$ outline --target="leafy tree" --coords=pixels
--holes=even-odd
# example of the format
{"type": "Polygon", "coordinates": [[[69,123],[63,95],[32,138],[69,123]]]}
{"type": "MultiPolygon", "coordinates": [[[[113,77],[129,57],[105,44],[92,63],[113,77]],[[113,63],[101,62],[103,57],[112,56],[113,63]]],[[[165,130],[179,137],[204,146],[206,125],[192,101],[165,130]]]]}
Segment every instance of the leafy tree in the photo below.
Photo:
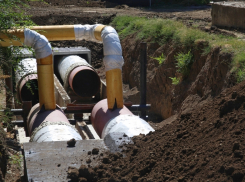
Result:
{"type": "MultiPolygon", "coordinates": [[[[22,29],[34,25],[29,16],[25,13],[24,9],[28,7],[25,1],[17,0],[0,0],[0,34],[4,34],[8,36],[10,39],[19,40],[18,38],[9,34],[8,34],[7,30],[12,29],[22,29]]],[[[13,96],[13,94],[6,86],[2,80],[7,78],[14,79],[11,76],[12,68],[15,68],[19,60],[13,55],[20,54],[21,52],[22,47],[16,47],[12,46],[8,47],[2,47],[1,44],[4,40],[0,38],[0,88],[0,92],[5,87],[7,92],[7,96],[13,96]]]]}

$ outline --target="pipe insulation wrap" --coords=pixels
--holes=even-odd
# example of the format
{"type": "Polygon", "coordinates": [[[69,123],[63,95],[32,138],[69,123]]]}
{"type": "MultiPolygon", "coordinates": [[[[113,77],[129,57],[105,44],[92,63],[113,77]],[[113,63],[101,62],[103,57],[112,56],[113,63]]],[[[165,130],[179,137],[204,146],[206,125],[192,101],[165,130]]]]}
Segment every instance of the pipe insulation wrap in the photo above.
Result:
{"type": "Polygon", "coordinates": [[[122,56],[122,48],[121,46],[119,37],[116,31],[113,27],[107,26],[102,30],[101,36],[103,41],[104,56],[103,60],[105,67],[105,71],[108,71],[114,69],[121,69],[122,71],[122,67],[124,63],[124,60],[122,56]]]}
{"type": "Polygon", "coordinates": [[[108,134],[113,133],[123,133],[130,137],[136,136],[142,134],[147,134],[152,131],[153,132],[155,131],[146,121],[142,119],[137,116],[133,115],[120,115],[110,120],[105,126],[102,133],[102,139],[104,139],[108,134]]]}
{"type": "Polygon", "coordinates": [[[24,31],[24,37],[25,35],[24,43],[25,45],[30,46],[35,50],[36,58],[39,59],[44,58],[52,54],[52,51],[51,46],[46,37],[40,34],[35,31],[25,28],[24,31]]]}
{"type": "Polygon", "coordinates": [[[95,38],[94,33],[95,28],[99,25],[100,25],[102,24],[89,25],[85,24],[87,25],[76,24],[78,25],[74,25],[75,40],[78,41],[83,40],[83,39],[92,41],[101,42],[99,41],[95,38]]]}
{"type": "Polygon", "coordinates": [[[77,67],[81,66],[85,66],[89,67],[93,69],[93,67],[89,64],[88,64],[86,60],[80,57],[75,55],[70,55],[72,56],[65,56],[59,61],[58,66],[59,73],[64,83],[64,89],[67,90],[68,88],[69,83],[69,79],[68,79],[71,72],[71,71],[77,67]]]}
{"type": "Polygon", "coordinates": [[[51,122],[45,121],[47,122],[42,123],[39,127],[35,129],[31,137],[30,141],[33,142],[41,142],[60,141],[67,141],[73,138],[76,140],[82,140],[82,138],[74,127],[70,125],[63,122],[49,123],[51,122]]]}

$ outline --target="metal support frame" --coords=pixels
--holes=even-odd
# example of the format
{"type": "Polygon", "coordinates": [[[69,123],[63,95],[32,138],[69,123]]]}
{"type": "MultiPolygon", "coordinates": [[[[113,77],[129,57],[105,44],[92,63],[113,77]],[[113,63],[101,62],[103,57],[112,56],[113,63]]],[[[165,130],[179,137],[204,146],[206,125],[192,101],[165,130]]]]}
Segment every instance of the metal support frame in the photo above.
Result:
{"type": "MultiPolygon", "coordinates": [[[[28,130],[26,130],[27,126],[27,118],[30,111],[32,107],[31,101],[24,101],[22,107],[22,109],[11,109],[11,112],[15,115],[20,115],[23,117],[23,121],[20,120],[14,121],[11,122],[19,126],[23,126],[24,124],[25,131],[28,132],[28,130]]],[[[67,107],[61,107],[65,114],[76,114],[91,113],[93,108],[96,105],[94,104],[67,104],[67,107]]],[[[132,105],[132,103],[130,102],[125,102],[124,105],[131,111],[138,111],[142,112],[143,111],[145,112],[151,108],[151,106],[150,104],[140,105],[132,105]]],[[[69,120],[71,124],[75,125],[76,124],[75,120],[69,120]]],[[[4,110],[0,110],[0,112],[4,112],[4,110]]],[[[29,136],[28,134],[27,132],[27,136],[29,136]]]]}
{"type": "MultiPolygon", "coordinates": [[[[146,82],[147,66],[147,43],[143,42],[141,43],[140,44],[140,105],[146,105],[146,82]]],[[[146,111],[141,111],[141,118],[145,120],[146,120],[146,111]]]]}

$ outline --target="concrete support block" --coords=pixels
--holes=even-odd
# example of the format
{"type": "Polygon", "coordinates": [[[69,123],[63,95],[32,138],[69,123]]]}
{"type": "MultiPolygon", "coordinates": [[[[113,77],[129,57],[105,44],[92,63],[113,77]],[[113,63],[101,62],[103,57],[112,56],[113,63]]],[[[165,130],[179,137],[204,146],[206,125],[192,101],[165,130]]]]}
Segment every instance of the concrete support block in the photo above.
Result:
{"type": "Polygon", "coordinates": [[[66,107],[68,103],[71,103],[71,100],[69,96],[59,81],[55,75],[54,76],[55,91],[56,103],[56,104],[60,106],[61,107],[66,107]]]}
{"type": "Polygon", "coordinates": [[[212,6],[212,26],[223,27],[238,28],[245,29],[245,18],[244,20],[245,14],[245,2],[220,2],[216,3],[213,3],[212,6]]]}

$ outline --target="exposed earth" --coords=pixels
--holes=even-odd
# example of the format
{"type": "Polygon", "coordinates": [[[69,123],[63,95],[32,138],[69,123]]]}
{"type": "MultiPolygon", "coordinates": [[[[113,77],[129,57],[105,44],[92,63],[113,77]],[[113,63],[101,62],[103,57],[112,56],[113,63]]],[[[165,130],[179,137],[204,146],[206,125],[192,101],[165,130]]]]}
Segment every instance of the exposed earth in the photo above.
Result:
{"type": "MultiPolygon", "coordinates": [[[[69,169],[68,177],[74,181],[144,181],[148,182],[159,181],[177,181],[181,182],[190,181],[232,181],[239,182],[244,181],[244,156],[245,143],[244,139],[245,129],[244,119],[245,81],[236,86],[234,78],[229,71],[229,66],[232,58],[232,54],[223,54],[218,46],[205,55],[202,50],[206,45],[205,39],[192,46],[200,48],[193,52],[196,61],[191,68],[191,73],[185,81],[175,86],[169,77],[174,77],[176,72],[174,57],[178,51],[186,48],[180,47],[173,47],[170,43],[164,46],[148,42],[147,89],[147,103],[152,105],[149,122],[156,131],[146,136],[134,137],[134,145],[128,145],[124,152],[125,157],[121,154],[105,154],[100,166],[93,169],[82,165],[79,170],[74,168],[69,169]],[[157,57],[162,53],[166,54],[166,62],[161,65],[155,60],[149,57],[157,57]]],[[[112,8],[105,8],[103,4],[93,4],[97,7],[83,7],[86,5],[60,5],[31,2],[31,8],[26,11],[37,25],[87,24],[109,24],[115,16],[124,15],[144,16],[150,18],[166,18],[184,22],[188,27],[197,27],[206,32],[237,36],[245,36],[242,32],[221,29],[211,26],[211,6],[172,7],[156,8],[134,8],[123,5],[112,8]]],[[[124,99],[139,103],[139,41],[134,33],[121,41],[125,63],[123,69],[124,99]]],[[[51,43],[53,47],[61,47],[84,46],[90,48],[92,55],[92,64],[98,72],[101,78],[105,81],[105,75],[102,61],[103,55],[103,44],[85,41],[60,41],[51,43]]],[[[19,172],[9,164],[7,170],[17,171],[9,175],[3,165],[8,161],[0,154],[2,175],[0,170],[0,181],[5,176],[5,181],[21,181],[19,172]]],[[[10,150],[5,148],[0,148],[0,153],[8,156],[10,150]]]]}

